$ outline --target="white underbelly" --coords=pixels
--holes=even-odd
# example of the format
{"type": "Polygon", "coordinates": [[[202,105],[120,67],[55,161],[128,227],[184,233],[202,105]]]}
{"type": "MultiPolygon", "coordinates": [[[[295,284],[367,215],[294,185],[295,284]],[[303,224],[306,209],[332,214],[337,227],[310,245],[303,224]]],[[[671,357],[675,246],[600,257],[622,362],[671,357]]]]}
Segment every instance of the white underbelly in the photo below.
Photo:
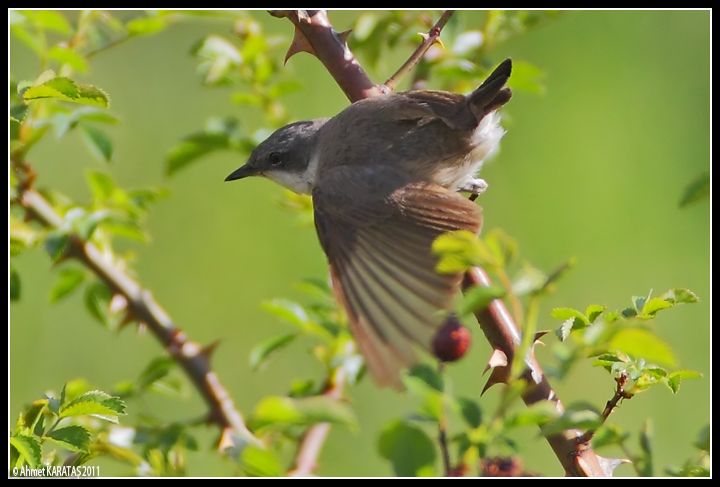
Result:
{"type": "Polygon", "coordinates": [[[436,183],[453,190],[456,190],[474,178],[481,168],[484,161],[498,151],[500,141],[505,133],[504,129],[500,125],[500,116],[496,111],[485,117],[475,130],[472,136],[473,149],[459,166],[447,166],[440,169],[433,175],[436,183]]]}

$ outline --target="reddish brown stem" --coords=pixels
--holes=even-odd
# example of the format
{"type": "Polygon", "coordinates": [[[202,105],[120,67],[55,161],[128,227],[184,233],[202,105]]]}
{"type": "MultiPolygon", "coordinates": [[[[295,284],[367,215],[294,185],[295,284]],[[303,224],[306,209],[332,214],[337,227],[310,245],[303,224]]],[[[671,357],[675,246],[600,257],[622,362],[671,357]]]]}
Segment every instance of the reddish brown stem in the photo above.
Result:
{"type": "Polygon", "coordinates": [[[314,55],[321,61],[351,102],[381,94],[385,91],[384,87],[376,85],[368,76],[348,47],[346,42],[342,38],[332,27],[325,10],[306,11],[300,10],[282,10],[280,11],[269,11],[272,16],[288,18],[300,32],[311,47],[314,55]]]}
{"type": "MultiPolygon", "coordinates": [[[[301,477],[313,475],[317,467],[317,460],[328,435],[330,430],[330,423],[319,423],[312,426],[304,433],[297,450],[295,457],[293,469],[288,472],[288,476],[297,476],[301,477]]],[[[341,368],[332,373],[324,390],[323,395],[335,399],[341,398],[346,379],[345,378],[345,370],[341,368]]]]}
{"type": "MultiPolygon", "coordinates": [[[[155,300],[149,291],[145,289],[92,243],[84,241],[75,235],[70,238],[64,255],[69,258],[75,258],[96,274],[114,293],[122,296],[127,301],[127,319],[142,323],[163,346],[172,358],[179,364],[203,398],[209,409],[208,420],[218,426],[221,431],[220,447],[240,446],[244,443],[259,444],[257,440],[247,428],[242,416],[236,408],[229,394],[210,365],[210,356],[215,346],[204,347],[188,338],[186,334],[175,325],[170,317],[155,300]]],[[[52,207],[41,194],[30,188],[25,188],[20,194],[18,201],[29,217],[44,226],[51,229],[59,228],[63,223],[63,219],[52,207]]]]}
{"type": "MultiPolygon", "coordinates": [[[[616,388],[613,396],[606,404],[601,414],[601,424],[604,424],[608,418],[619,404],[620,401],[624,399],[629,399],[633,397],[633,394],[625,391],[624,388],[629,377],[623,372],[620,376],[615,379],[616,383],[616,388]]],[[[578,441],[589,443],[597,430],[593,429],[586,432],[578,441]]]]}

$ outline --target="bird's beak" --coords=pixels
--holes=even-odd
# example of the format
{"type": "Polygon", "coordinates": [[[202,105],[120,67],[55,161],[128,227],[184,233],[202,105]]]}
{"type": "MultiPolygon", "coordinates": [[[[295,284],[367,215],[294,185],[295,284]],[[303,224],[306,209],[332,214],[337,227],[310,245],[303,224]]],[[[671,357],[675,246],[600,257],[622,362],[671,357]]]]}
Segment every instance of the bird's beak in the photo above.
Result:
{"type": "Polygon", "coordinates": [[[225,181],[232,181],[259,174],[256,168],[252,167],[246,164],[233,172],[225,178],[225,181]]]}

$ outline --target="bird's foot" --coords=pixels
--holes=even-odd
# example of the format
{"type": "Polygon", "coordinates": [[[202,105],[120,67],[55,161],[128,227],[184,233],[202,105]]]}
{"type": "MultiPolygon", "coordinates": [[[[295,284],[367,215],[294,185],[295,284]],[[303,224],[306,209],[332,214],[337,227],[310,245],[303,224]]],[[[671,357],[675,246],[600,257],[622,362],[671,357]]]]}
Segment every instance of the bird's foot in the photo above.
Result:
{"type": "Polygon", "coordinates": [[[484,193],[488,189],[488,184],[485,180],[477,178],[479,179],[472,179],[468,181],[459,187],[457,191],[467,192],[471,193],[474,199],[480,194],[484,193]]]}

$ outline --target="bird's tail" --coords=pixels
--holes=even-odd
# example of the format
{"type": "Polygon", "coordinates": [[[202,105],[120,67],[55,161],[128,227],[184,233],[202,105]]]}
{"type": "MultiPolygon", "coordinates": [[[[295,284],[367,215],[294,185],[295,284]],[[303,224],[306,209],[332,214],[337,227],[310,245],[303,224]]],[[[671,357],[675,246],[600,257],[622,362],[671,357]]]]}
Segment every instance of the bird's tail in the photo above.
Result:
{"type": "Polygon", "coordinates": [[[495,110],[509,101],[512,95],[511,90],[504,86],[511,74],[512,64],[511,59],[505,59],[488,77],[477,89],[467,96],[468,102],[468,106],[479,122],[489,113],[495,110]]]}

